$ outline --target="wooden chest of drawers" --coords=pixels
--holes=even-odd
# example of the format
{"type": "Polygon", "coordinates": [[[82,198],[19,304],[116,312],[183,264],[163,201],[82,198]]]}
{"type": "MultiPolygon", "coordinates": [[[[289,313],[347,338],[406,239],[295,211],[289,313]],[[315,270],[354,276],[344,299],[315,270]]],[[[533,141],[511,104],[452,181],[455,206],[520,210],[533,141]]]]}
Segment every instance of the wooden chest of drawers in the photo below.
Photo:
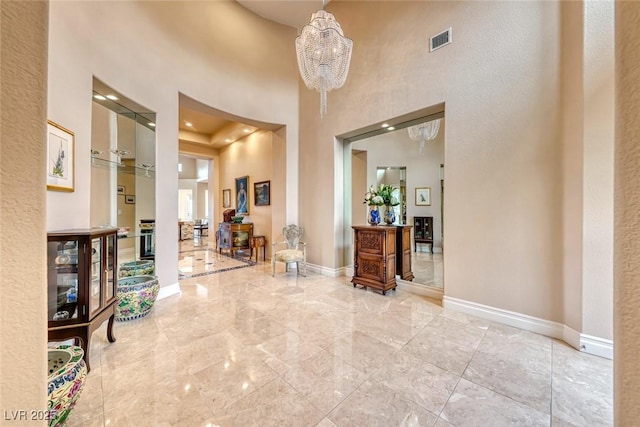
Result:
{"type": "Polygon", "coordinates": [[[351,281],[355,287],[359,285],[380,289],[385,296],[387,290],[396,288],[396,233],[402,231],[394,226],[370,226],[351,226],[354,230],[354,275],[351,281]]]}

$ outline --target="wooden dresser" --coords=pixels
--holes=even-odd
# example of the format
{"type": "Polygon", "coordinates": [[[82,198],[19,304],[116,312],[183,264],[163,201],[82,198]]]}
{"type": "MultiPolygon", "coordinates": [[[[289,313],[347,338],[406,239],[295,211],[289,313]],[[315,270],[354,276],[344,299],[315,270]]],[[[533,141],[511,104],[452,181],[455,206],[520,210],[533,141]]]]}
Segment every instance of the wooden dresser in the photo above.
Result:
{"type": "Polygon", "coordinates": [[[411,259],[412,255],[411,250],[411,225],[397,225],[396,242],[396,273],[401,279],[409,281],[413,280],[414,276],[412,272],[411,259]]]}
{"type": "Polygon", "coordinates": [[[218,247],[220,254],[224,248],[225,249],[230,250],[232,254],[237,250],[250,250],[250,243],[253,236],[253,223],[231,223],[223,222],[219,224],[218,235],[218,247]]]}
{"type": "Polygon", "coordinates": [[[395,226],[375,226],[365,225],[363,226],[351,226],[354,230],[354,275],[351,281],[355,287],[359,285],[380,289],[385,296],[387,290],[396,288],[396,235],[401,229],[395,226]]]}

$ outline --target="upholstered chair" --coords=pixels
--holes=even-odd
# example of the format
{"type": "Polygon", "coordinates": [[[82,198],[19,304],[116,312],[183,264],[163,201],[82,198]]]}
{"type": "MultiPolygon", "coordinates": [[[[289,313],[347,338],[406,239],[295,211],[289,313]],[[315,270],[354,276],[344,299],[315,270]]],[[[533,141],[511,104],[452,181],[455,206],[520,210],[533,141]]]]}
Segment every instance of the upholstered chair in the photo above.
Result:
{"type": "Polygon", "coordinates": [[[290,263],[296,263],[297,274],[301,274],[301,267],[305,268],[302,275],[306,277],[306,244],[300,240],[303,235],[303,228],[292,224],[283,228],[282,233],[285,239],[284,241],[274,242],[272,252],[272,276],[275,276],[276,264],[277,261],[285,263],[285,269],[288,273],[290,263]]]}

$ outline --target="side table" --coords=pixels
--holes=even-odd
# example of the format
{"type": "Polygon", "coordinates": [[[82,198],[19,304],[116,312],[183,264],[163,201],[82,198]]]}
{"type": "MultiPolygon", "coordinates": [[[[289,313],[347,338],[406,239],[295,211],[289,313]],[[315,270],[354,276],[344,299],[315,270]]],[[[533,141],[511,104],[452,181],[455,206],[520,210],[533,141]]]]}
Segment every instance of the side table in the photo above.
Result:
{"type": "Polygon", "coordinates": [[[250,249],[251,247],[250,258],[254,257],[253,256],[253,251],[255,247],[256,251],[256,263],[258,260],[258,253],[260,248],[262,248],[263,256],[263,261],[266,261],[266,252],[265,248],[266,244],[266,237],[261,235],[254,235],[250,240],[250,249]]]}

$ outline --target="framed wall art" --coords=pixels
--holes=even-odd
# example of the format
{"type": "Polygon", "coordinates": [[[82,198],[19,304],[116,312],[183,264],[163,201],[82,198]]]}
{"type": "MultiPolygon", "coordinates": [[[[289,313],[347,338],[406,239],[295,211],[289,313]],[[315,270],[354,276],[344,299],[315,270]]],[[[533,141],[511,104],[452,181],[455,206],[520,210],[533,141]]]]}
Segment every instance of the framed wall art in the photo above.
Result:
{"type": "Polygon", "coordinates": [[[128,204],[135,204],[135,195],[125,195],[125,203],[128,204]]]}
{"type": "Polygon", "coordinates": [[[431,204],[430,187],[415,187],[415,206],[430,206],[431,204]]]}
{"type": "Polygon", "coordinates": [[[120,195],[124,195],[125,193],[125,186],[121,185],[118,185],[117,188],[117,194],[120,195]]]}
{"type": "Polygon", "coordinates": [[[230,202],[231,194],[231,189],[223,189],[222,197],[223,207],[224,208],[230,208],[231,206],[231,200],[230,202]]]}
{"type": "Polygon", "coordinates": [[[249,179],[248,175],[243,177],[235,178],[236,188],[236,215],[245,214],[249,214],[249,191],[248,185],[249,179]]]}
{"type": "Polygon", "coordinates": [[[47,163],[46,167],[47,175],[47,189],[55,191],[74,192],[74,164],[75,160],[74,151],[74,139],[75,137],[73,132],[49,120],[47,126],[47,163]]]}
{"type": "Polygon", "coordinates": [[[254,183],[254,198],[255,198],[254,202],[255,206],[270,206],[270,181],[263,181],[261,182],[254,183]]]}

